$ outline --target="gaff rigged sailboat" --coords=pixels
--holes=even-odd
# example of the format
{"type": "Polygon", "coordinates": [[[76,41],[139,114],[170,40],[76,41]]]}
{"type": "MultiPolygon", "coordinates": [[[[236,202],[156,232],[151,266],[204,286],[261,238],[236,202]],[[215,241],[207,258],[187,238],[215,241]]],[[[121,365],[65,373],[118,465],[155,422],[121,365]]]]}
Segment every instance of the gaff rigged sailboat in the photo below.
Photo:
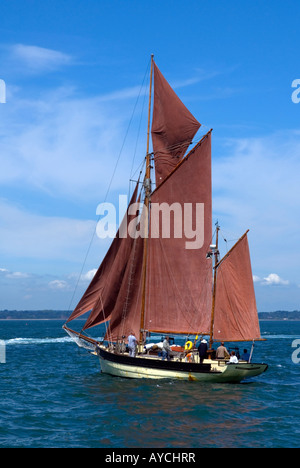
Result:
{"type": "Polygon", "coordinates": [[[253,282],[248,243],[246,232],[223,258],[219,259],[219,226],[216,227],[216,244],[212,245],[211,129],[191,150],[187,151],[201,125],[180,100],[161,73],[152,57],[151,62],[146,167],[141,192],[137,183],[123,221],[103,261],[84,295],[64,326],[65,331],[78,340],[88,342],[100,359],[102,373],[131,378],[178,379],[206,382],[239,382],[246,378],[258,376],[267,370],[267,364],[254,363],[249,360],[231,364],[228,359],[215,358],[214,344],[220,342],[252,341],[261,339],[253,282]],[[146,338],[154,334],[210,337],[207,359],[200,359],[195,340],[189,342],[189,347],[179,346],[173,348],[171,360],[163,360],[156,345],[147,351],[146,338]],[[133,332],[137,338],[138,346],[136,356],[130,356],[120,344],[133,332]],[[87,336],[86,330],[106,322],[106,334],[102,343],[87,336]],[[80,333],[70,329],[68,323],[88,312],[90,313],[80,333]],[[155,169],[155,189],[152,179],[153,165],[155,169]],[[150,127],[153,150],[150,154],[150,127]],[[140,199],[143,207],[139,214],[140,199]]]}

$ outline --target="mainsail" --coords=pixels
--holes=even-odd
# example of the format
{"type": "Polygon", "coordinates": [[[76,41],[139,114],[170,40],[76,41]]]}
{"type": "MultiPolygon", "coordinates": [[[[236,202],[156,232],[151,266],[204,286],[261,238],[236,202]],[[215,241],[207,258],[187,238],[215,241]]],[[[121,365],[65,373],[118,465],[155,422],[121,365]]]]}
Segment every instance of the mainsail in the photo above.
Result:
{"type": "Polygon", "coordinates": [[[149,247],[147,270],[146,313],[145,326],[147,330],[183,333],[206,332],[209,328],[211,309],[211,294],[212,282],[211,265],[206,258],[212,236],[211,164],[211,132],[209,132],[195,147],[160,186],[155,190],[151,197],[151,207],[149,247]],[[164,228],[164,223],[170,222],[169,232],[164,228]],[[162,217],[158,218],[158,211],[162,211],[162,217]]]}

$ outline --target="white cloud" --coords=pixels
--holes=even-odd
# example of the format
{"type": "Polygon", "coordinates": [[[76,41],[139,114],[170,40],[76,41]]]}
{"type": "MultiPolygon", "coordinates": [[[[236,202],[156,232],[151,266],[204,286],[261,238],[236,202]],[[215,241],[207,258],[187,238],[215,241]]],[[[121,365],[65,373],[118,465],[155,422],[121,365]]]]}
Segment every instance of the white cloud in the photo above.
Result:
{"type": "Polygon", "coordinates": [[[53,70],[65,65],[69,65],[72,61],[72,57],[69,55],[59,51],[32,45],[19,44],[15,44],[10,47],[13,59],[22,63],[22,65],[26,67],[30,70],[36,72],[53,70]]]}
{"type": "Polygon", "coordinates": [[[90,270],[85,274],[82,275],[81,278],[82,281],[86,281],[91,282],[94,277],[97,271],[97,269],[93,269],[91,270],[90,270]]]}
{"type": "Polygon", "coordinates": [[[23,272],[16,271],[18,272],[9,271],[9,270],[4,268],[0,268],[0,272],[5,278],[12,279],[25,279],[30,278],[30,274],[23,272]]]}
{"type": "Polygon", "coordinates": [[[253,275],[253,281],[254,283],[257,282],[261,281],[261,278],[256,275],[253,275]]]}
{"type": "Polygon", "coordinates": [[[261,284],[272,285],[288,285],[290,281],[282,279],[280,276],[274,273],[272,273],[265,277],[263,283],[261,284]]]}
{"type": "Polygon", "coordinates": [[[29,274],[20,272],[11,272],[13,273],[9,273],[5,276],[8,278],[15,279],[21,279],[28,278],[29,276],[29,274]]]}
{"type": "Polygon", "coordinates": [[[49,281],[49,286],[51,289],[60,290],[64,290],[68,288],[68,283],[66,281],[62,280],[54,280],[50,282],[49,281]]]}
{"type": "Polygon", "coordinates": [[[287,280],[282,279],[279,275],[275,273],[272,273],[267,276],[268,277],[260,278],[259,276],[255,275],[253,275],[253,279],[254,283],[257,283],[261,285],[288,285],[291,283],[287,280]]]}

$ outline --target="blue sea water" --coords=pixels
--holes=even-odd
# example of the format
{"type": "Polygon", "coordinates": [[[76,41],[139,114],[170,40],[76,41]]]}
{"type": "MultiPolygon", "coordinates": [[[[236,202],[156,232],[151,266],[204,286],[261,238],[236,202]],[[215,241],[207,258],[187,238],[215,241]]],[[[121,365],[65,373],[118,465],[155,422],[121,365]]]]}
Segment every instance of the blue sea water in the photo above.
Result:
{"type": "Polygon", "coordinates": [[[268,340],[256,344],[254,360],[266,362],[270,365],[268,372],[252,381],[240,384],[201,384],[194,382],[135,380],[116,378],[101,374],[98,359],[82,349],[78,348],[64,332],[60,321],[0,321],[0,339],[5,341],[6,363],[0,364],[1,393],[0,406],[0,447],[21,448],[55,447],[116,448],[169,448],[238,447],[295,448],[300,446],[300,366],[294,358],[300,357],[294,342],[300,339],[300,322],[261,322],[262,336],[268,340]]]}

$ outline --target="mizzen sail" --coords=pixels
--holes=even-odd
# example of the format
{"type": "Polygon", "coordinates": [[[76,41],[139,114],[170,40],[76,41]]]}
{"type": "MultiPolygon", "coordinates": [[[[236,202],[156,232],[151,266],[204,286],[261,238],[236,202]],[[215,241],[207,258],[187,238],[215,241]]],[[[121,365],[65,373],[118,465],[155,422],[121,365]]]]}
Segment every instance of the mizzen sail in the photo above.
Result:
{"type": "Polygon", "coordinates": [[[235,245],[217,266],[217,276],[215,306],[214,331],[214,339],[220,341],[249,341],[261,338],[255,295],[247,234],[247,232],[235,245]]]}

